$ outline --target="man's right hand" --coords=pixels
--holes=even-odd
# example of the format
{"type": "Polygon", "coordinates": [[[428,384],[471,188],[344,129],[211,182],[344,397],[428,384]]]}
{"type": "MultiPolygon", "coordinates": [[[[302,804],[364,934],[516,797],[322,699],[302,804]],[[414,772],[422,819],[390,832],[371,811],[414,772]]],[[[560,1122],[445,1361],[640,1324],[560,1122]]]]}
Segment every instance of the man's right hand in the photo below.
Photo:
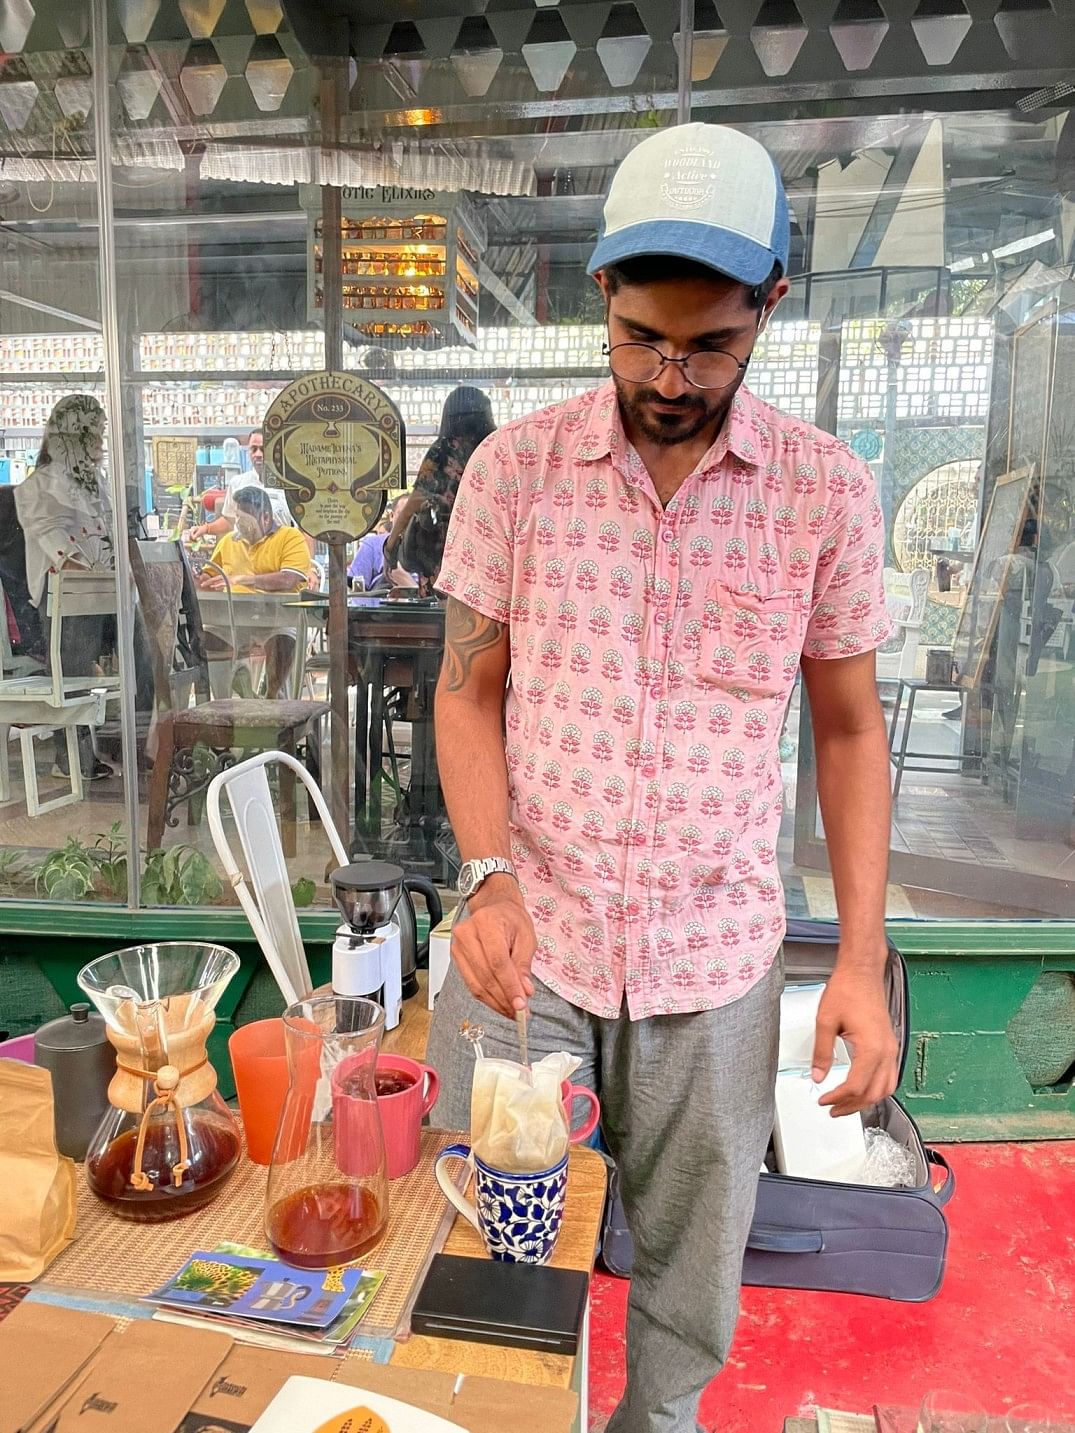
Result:
{"type": "Polygon", "coordinates": [[[530,971],[536,945],[535,930],[513,877],[496,875],[489,878],[468,902],[468,915],[455,926],[452,937],[452,957],[472,995],[508,1019],[514,1019],[516,1012],[525,1009],[534,987],[530,971]]]}

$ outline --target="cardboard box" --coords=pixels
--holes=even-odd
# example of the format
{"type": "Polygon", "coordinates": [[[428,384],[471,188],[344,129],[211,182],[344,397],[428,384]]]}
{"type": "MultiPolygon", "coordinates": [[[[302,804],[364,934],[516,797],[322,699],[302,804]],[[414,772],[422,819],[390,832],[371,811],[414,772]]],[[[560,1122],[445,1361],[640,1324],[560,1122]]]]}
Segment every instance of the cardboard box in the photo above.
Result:
{"type": "Polygon", "coordinates": [[[247,1433],[290,1377],[303,1376],[383,1395],[431,1413],[474,1433],[571,1433],[577,1410],[577,1395],[561,1387],[527,1385],[469,1375],[459,1383],[455,1374],[375,1365],[357,1360],[337,1360],[239,1345],[223,1333],[190,1329],[147,1320],[117,1332],[112,1319],[44,1305],[27,1305],[25,1338],[36,1337],[40,1359],[25,1358],[16,1378],[8,1354],[17,1344],[0,1336],[0,1433],[210,1433],[247,1433]],[[48,1405],[27,1422],[11,1421],[34,1401],[48,1405]],[[30,1371],[47,1363],[54,1376],[52,1382],[30,1371]]]}
{"type": "Polygon", "coordinates": [[[450,963],[451,933],[454,909],[431,931],[429,943],[428,994],[427,1002],[429,1010],[433,1010],[436,997],[443,985],[450,963]]]}
{"type": "Polygon", "coordinates": [[[829,1107],[819,1105],[819,1098],[847,1080],[849,1065],[835,1065],[822,1083],[815,1084],[808,1073],[796,1070],[782,1071],[778,1074],[776,1088],[776,1119],[774,1141],[778,1171],[792,1176],[855,1183],[863,1181],[866,1155],[864,1129],[861,1114],[834,1118],[829,1107]]]}
{"type": "MultiPolygon", "coordinates": [[[[789,984],[782,993],[780,1003],[779,1070],[808,1069],[812,1066],[818,1008],[826,987],[823,982],[807,984],[789,984]]],[[[837,1063],[849,1063],[850,1056],[842,1039],[837,1038],[834,1047],[834,1058],[837,1063]]]]}

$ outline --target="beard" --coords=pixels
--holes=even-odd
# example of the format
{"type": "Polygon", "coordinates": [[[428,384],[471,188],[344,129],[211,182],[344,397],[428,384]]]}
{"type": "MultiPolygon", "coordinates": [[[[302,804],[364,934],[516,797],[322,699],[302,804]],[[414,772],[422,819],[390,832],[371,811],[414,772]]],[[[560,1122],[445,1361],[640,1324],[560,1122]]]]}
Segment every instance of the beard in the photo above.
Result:
{"type": "Polygon", "coordinates": [[[622,410],[633,426],[647,441],[659,446],[670,446],[691,441],[709,428],[714,439],[723,426],[740,383],[719,392],[719,397],[707,398],[703,390],[686,393],[670,403],[653,388],[619,379],[614,374],[613,379],[622,410]]]}

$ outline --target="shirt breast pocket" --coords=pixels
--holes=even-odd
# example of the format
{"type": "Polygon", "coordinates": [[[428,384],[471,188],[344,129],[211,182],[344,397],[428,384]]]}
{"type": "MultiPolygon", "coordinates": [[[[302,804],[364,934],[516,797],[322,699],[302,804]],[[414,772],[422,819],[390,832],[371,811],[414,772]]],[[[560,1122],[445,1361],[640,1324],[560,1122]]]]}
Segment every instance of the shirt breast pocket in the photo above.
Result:
{"type": "Polygon", "coordinates": [[[808,615],[809,593],[793,588],[768,594],[736,589],[715,579],[707,588],[697,671],[700,683],[739,693],[747,700],[785,698],[794,681],[802,651],[808,615]]]}

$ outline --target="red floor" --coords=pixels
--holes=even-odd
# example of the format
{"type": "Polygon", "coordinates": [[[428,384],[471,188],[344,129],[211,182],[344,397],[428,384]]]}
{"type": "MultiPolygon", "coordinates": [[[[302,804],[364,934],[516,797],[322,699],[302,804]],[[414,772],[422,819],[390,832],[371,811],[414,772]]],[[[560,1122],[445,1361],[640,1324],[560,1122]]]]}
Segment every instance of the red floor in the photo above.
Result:
{"type": "MultiPolygon", "coordinates": [[[[959,1183],[948,1213],[951,1234],[946,1281],[936,1300],[922,1306],[853,1297],[745,1289],[743,1313],[728,1366],[702,1399],[703,1428],[729,1433],[780,1433],[784,1418],[819,1405],[867,1413],[877,1401],[917,1407],[927,1391],[966,1388],[998,1414],[1015,1403],[1042,1402],[1075,1420],[1075,1144],[957,1146],[947,1151],[959,1183]]],[[[599,1274],[594,1283],[591,1367],[591,1430],[603,1430],[623,1386],[626,1283],[599,1274]]]]}

